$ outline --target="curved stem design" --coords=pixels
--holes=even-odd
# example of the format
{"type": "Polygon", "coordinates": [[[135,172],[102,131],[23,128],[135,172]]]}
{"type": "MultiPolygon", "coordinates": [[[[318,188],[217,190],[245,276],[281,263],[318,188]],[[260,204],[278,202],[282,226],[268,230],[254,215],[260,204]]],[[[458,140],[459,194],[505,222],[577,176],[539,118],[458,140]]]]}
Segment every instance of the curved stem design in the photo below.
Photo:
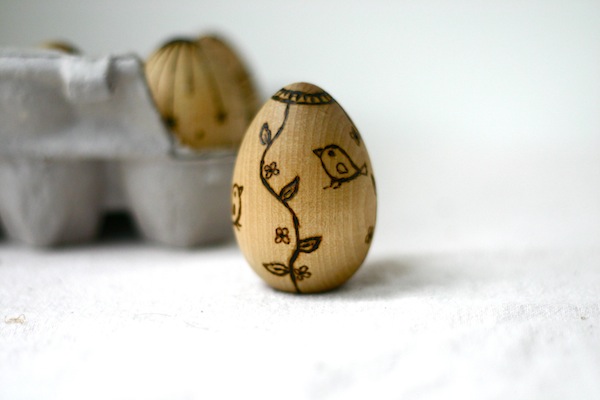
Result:
{"type": "MultiPolygon", "coordinates": [[[[295,235],[295,239],[294,248],[291,254],[287,265],[279,262],[263,263],[263,266],[271,273],[281,277],[289,274],[292,283],[297,293],[301,293],[298,282],[308,278],[312,275],[308,267],[304,265],[295,269],[295,264],[301,253],[311,253],[319,248],[322,238],[321,236],[305,237],[301,237],[300,232],[300,224],[299,219],[296,213],[289,203],[296,195],[299,191],[300,177],[296,176],[293,180],[288,183],[277,193],[273,187],[269,184],[268,179],[273,176],[273,168],[270,164],[277,165],[275,162],[269,164],[269,168],[265,167],[265,160],[266,156],[274,142],[279,138],[283,131],[287,122],[291,104],[301,104],[290,101],[283,102],[286,104],[282,123],[274,136],[269,128],[268,123],[264,123],[260,131],[260,140],[262,144],[266,146],[262,154],[260,161],[259,172],[262,185],[267,189],[272,196],[276,198],[279,203],[284,206],[291,216],[295,235]]],[[[288,228],[277,228],[275,242],[279,243],[283,242],[289,244],[289,239],[287,239],[288,228]]],[[[305,95],[300,92],[293,92],[296,96],[305,95]]]]}
{"type": "MultiPolygon", "coordinates": [[[[288,264],[290,278],[297,293],[301,293],[300,292],[294,271],[294,264],[300,252],[299,220],[295,212],[288,203],[287,199],[283,198],[278,194],[276,192],[268,182],[264,174],[265,158],[267,153],[276,139],[280,136],[284,129],[288,118],[289,112],[290,104],[286,104],[283,121],[273,138],[269,137],[266,143],[266,147],[262,155],[260,162],[260,175],[262,184],[270,193],[274,197],[286,208],[291,215],[294,227],[295,237],[295,247],[288,264]]],[[[295,182],[299,182],[299,178],[297,177],[295,182]]]]}

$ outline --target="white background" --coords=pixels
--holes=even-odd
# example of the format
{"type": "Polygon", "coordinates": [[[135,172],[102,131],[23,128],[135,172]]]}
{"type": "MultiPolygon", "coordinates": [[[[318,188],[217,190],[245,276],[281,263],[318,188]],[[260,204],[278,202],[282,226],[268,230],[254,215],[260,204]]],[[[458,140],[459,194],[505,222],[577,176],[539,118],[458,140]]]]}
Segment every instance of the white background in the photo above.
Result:
{"type": "Polygon", "coordinates": [[[234,1],[5,1],[0,2],[0,45],[26,47],[51,39],[68,39],[89,56],[134,52],[143,58],[172,36],[217,32],[232,42],[253,70],[263,98],[290,82],[309,81],[326,89],[346,108],[367,143],[378,181],[379,215],[373,249],[365,265],[343,290],[320,296],[291,296],[274,292],[259,283],[234,247],[178,252],[138,242],[93,245],[39,253],[6,241],[0,242],[0,312],[6,317],[27,316],[24,324],[0,322],[0,399],[144,398],[165,399],[247,397],[317,399],[380,398],[595,399],[600,391],[600,4],[596,1],[234,1]]]}
{"type": "Polygon", "coordinates": [[[369,147],[380,189],[379,230],[395,237],[396,245],[406,249],[454,249],[552,245],[569,242],[592,244],[600,240],[600,5],[597,1],[305,1],[299,2],[265,1],[210,2],[206,1],[9,1],[0,2],[0,45],[32,46],[51,39],[67,39],[89,55],[134,52],[144,58],[170,37],[216,32],[230,40],[252,68],[264,99],[282,86],[295,81],[309,81],[326,89],[342,104],[358,126],[369,147]]]}

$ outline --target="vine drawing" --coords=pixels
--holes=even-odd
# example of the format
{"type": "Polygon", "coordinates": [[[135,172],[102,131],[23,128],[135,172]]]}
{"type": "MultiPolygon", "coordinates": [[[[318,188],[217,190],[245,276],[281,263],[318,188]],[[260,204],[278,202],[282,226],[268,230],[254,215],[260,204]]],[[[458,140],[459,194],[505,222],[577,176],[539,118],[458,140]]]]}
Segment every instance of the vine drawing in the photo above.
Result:
{"type": "Polygon", "coordinates": [[[290,203],[292,203],[300,188],[301,179],[298,175],[277,192],[269,182],[269,178],[280,173],[280,168],[275,161],[266,165],[266,156],[273,144],[281,135],[284,130],[289,114],[290,105],[320,105],[333,103],[333,99],[326,92],[314,93],[314,94],[282,89],[272,97],[272,99],[286,104],[283,121],[274,135],[266,121],[262,126],[259,135],[260,143],[265,147],[261,157],[259,171],[261,183],[267,190],[287,211],[291,215],[295,237],[295,241],[291,241],[289,237],[290,230],[286,227],[278,227],[275,232],[275,244],[293,245],[293,249],[287,262],[276,262],[262,263],[266,270],[275,275],[281,277],[288,276],[292,283],[297,293],[301,293],[298,282],[310,278],[312,274],[306,265],[296,267],[297,258],[303,253],[312,253],[318,249],[322,240],[322,236],[302,237],[300,230],[300,222],[298,216],[290,203]]]}

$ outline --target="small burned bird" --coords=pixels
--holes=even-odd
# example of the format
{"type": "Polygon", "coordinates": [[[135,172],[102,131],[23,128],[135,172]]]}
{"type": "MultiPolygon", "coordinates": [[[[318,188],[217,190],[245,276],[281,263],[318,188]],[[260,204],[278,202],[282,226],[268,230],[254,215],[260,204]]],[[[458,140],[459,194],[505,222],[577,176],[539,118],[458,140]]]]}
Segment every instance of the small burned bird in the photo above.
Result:
{"type": "Polygon", "coordinates": [[[324,188],[332,187],[331,188],[336,189],[340,187],[342,183],[353,180],[362,175],[368,175],[368,172],[366,163],[359,167],[354,163],[345,150],[336,145],[332,144],[322,148],[314,149],[313,152],[317,157],[319,157],[324,170],[331,179],[330,185],[324,188]]]}
{"type": "Polygon", "coordinates": [[[240,221],[242,209],[241,197],[243,189],[243,186],[238,185],[234,183],[232,190],[232,223],[238,230],[242,227],[240,221]]]}

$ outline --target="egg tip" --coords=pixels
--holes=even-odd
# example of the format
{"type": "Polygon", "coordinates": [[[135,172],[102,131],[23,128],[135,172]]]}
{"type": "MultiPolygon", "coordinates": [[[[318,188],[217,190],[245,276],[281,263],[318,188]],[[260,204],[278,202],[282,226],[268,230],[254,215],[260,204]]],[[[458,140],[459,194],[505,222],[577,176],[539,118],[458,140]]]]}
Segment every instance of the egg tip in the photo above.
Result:
{"type": "Polygon", "coordinates": [[[296,82],[291,84],[290,84],[283,87],[283,89],[291,91],[296,91],[305,93],[309,94],[313,94],[317,93],[324,92],[324,90],[318,86],[314,84],[306,82],[296,82]]]}

